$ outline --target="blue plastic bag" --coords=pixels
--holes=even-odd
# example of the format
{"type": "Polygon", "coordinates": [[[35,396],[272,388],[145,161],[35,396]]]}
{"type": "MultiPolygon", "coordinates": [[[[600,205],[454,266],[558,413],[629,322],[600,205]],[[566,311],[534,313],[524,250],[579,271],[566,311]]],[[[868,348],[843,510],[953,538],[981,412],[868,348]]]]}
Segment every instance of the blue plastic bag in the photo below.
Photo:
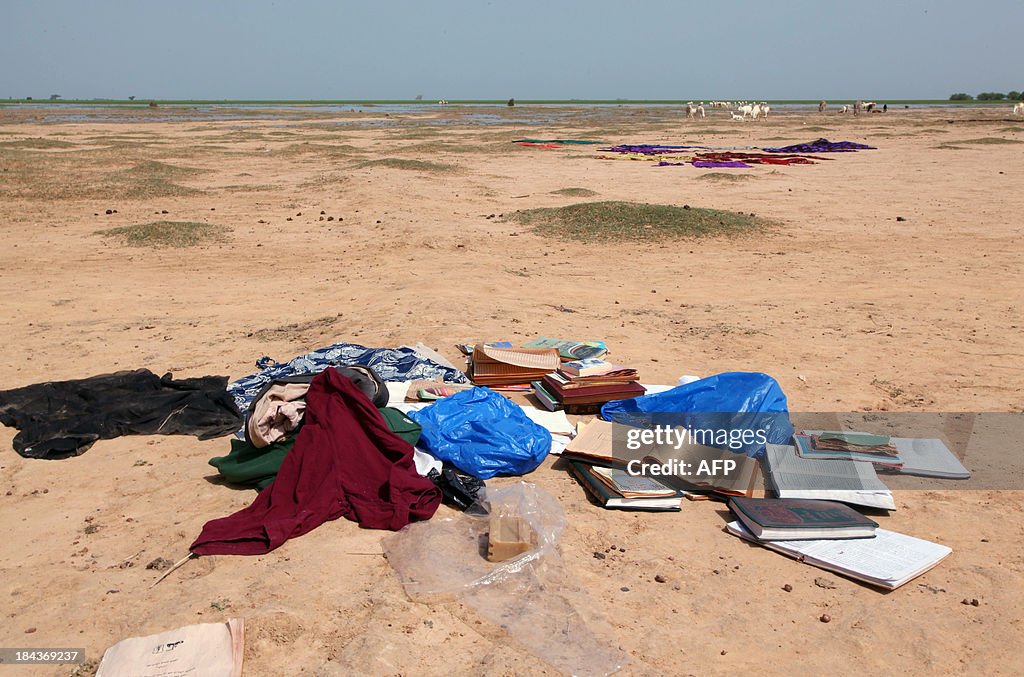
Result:
{"type": "Polygon", "coordinates": [[[765,443],[790,444],[794,430],[789,418],[786,397],[776,380],[764,373],[727,372],[682,385],[662,393],[606,403],[601,410],[601,417],[612,422],[636,427],[651,428],[659,425],[682,426],[692,430],[715,431],[708,439],[719,438],[704,445],[725,448],[754,457],[764,455],[765,443]],[[749,430],[751,435],[742,435],[749,430]]]}
{"type": "Polygon", "coordinates": [[[489,388],[476,387],[447,397],[426,408],[407,414],[424,428],[418,445],[438,458],[454,465],[462,471],[481,479],[488,479],[496,475],[521,475],[533,471],[550,452],[551,436],[548,430],[530,420],[519,407],[489,388]]]}

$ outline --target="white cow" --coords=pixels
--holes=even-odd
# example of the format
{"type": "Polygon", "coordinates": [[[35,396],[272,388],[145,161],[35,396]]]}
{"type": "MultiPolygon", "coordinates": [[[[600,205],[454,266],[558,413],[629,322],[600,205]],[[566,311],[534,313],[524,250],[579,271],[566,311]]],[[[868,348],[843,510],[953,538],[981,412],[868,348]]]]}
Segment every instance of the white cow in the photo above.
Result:
{"type": "Polygon", "coordinates": [[[696,114],[700,116],[699,117],[703,119],[706,117],[705,113],[705,109],[703,105],[698,105],[696,108],[696,114]]]}
{"type": "Polygon", "coordinates": [[[691,103],[686,104],[685,110],[686,114],[689,119],[693,119],[696,117],[698,109],[691,103]]]}
{"type": "Polygon", "coordinates": [[[750,104],[746,104],[740,105],[737,109],[742,116],[742,118],[753,114],[753,106],[750,104]]]}
{"type": "Polygon", "coordinates": [[[745,119],[743,115],[734,112],[730,112],[731,116],[731,119],[735,121],[742,121],[745,119]]]}
{"type": "Polygon", "coordinates": [[[770,106],[766,103],[762,103],[761,106],[761,112],[766,120],[767,120],[770,110],[770,106]]]}
{"type": "Polygon", "coordinates": [[[844,114],[849,112],[849,108],[851,108],[847,105],[843,105],[839,111],[839,113],[844,114]]]}
{"type": "Polygon", "coordinates": [[[1024,102],[1019,102],[1014,105],[1013,110],[1014,115],[1021,114],[1019,115],[1024,115],[1024,102]]]}

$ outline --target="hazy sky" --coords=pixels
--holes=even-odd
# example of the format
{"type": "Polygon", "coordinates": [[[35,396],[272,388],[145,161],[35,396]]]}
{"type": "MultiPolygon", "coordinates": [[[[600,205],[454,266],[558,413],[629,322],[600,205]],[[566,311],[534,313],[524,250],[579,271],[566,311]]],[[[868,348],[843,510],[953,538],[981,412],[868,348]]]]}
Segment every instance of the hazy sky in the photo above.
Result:
{"type": "Polygon", "coordinates": [[[240,1],[196,0],[0,0],[0,97],[128,98],[255,99],[410,99],[421,93],[425,99],[617,99],[821,99],[946,98],[953,92],[1024,90],[1021,44],[1024,8],[1023,0],[646,0],[625,1],[345,0],[240,1]]]}

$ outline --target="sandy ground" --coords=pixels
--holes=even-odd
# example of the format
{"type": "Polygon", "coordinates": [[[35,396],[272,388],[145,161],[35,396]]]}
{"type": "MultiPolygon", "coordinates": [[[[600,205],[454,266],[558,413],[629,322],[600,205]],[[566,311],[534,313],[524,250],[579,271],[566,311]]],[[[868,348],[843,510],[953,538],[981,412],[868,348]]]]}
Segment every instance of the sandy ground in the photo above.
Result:
{"type": "MultiPolygon", "coordinates": [[[[227,120],[160,109],[46,120],[44,111],[0,109],[0,262],[3,388],[142,367],[180,375],[247,375],[262,354],[284,359],[341,339],[378,347],[423,341],[455,361],[455,342],[556,336],[606,339],[616,361],[638,367],[645,382],[673,384],[679,375],[761,370],[778,378],[794,410],[1022,411],[1024,119],[1012,121],[1007,105],[996,110],[892,110],[885,115],[779,114],[762,123],[733,123],[721,112],[691,123],[669,110],[492,110],[485,119],[452,108],[430,115],[347,113],[279,118],[270,110],[227,120]],[[589,245],[546,239],[490,215],[584,200],[631,200],[754,212],[781,224],[769,235],[656,244],[589,245]],[[706,170],[597,159],[594,147],[526,148],[509,143],[520,136],[725,146],[780,145],[824,137],[879,146],[817,165],[731,170],[743,180],[707,180],[706,170]],[[94,231],[162,219],[208,222],[233,229],[223,242],[182,249],[131,248],[94,231]],[[390,158],[451,165],[418,169],[371,161],[390,158]],[[581,187],[597,194],[583,199],[552,192],[581,187]]],[[[151,559],[181,557],[205,521],[246,506],[255,494],[218,485],[206,460],[227,450],[227,441],[168,437],[103,440],[79,458],[55,462],[22,459],[9,447],[14,430],[0,428],[0,611],[0,646],[84,647],[92,661],[119,639],[239,615],[247,620],[246,675],[557,674],[455,601],[431,606],[410,602],[380,551],[381,534],[339,519],[265,557],[212,557],[194,561],[155,588],[151,559]]],[[[581,488],[549,460],[527,478],[559,498],[569,522],[560,547],[565,564],[632,661],[622,674],[1020,674],[1024,581],[1020,491],[903,491],[882,526],[950,545],[954,555],[923,577],[888,595],[836,576],[834,590],[814,586],[822,572],[724,534],[722,504],[686,502],[680,514],[606,512],[588,502],[581,488]],[[626,551],[600,561],[591,554],[614,544],[626,551]]],[[[70,667],[0,668],[10,674],[75,675],[70,667]]]]}

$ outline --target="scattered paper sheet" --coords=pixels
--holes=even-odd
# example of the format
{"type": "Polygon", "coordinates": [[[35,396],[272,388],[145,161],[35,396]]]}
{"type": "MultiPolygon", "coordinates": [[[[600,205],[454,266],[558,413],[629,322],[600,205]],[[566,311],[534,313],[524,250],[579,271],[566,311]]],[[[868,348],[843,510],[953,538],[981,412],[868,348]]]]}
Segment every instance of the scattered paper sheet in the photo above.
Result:
{"type": "Polygon", "coordinates": [[[564,411],[563,410],[551,411],[539,409],[530,405],[520,405],[527,417],[548,430],[554,435],[566,435],[571,436],[575,434],[575,428],[574,424],[570,423],[564,411]]]}
{"type": "Polygon", "coordinates": [[[97,670],[96,677],[241,677],[244,640],[244,623],[242,619],[232,619],[223,623],[197,624],[158,634],[124,640],[107,649],[97,670]]]}

